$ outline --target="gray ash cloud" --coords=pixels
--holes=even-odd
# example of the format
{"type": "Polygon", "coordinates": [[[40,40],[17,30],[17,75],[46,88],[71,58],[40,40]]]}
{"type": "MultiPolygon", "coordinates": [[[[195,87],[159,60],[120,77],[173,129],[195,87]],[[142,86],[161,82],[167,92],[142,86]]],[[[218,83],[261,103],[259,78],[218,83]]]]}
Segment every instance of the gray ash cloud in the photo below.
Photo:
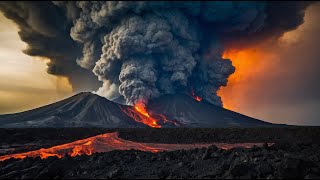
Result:
{"type": "Polygon", "coordinates": [[[147,103],[149,99],[165,94],[188,93],[192,91],[211,103],[221,106],[222,102],[217,93],[221,86],[226,86],[228,78],[235,70],[230,60],[222,58],[225,42],[240,42],[249,44],[261,39],[281,36],[284,32],[294,29],[303,23],[304,10],[309,3],[301,2],[176,2],[143,2],[117,1],[101,2],[67,2],[59,1],[57,2],[47,2],[42,5],[45,9],[39,8],[41,3],[20,2],[14,3],[5,2],[0,4],[0,8],[8,18],[12,19],[21,27],[20,36],[30,47],[24,52],[31,55],[38,55],[48,57],[52,60],[47,72],[54,74],[60,74],[70,77],[77,76],[68,68],[74,68],[76,62],[85,69],[92,70],[103,84],[96,92],[109,98],[123,96],[128,104],[134,104],[140,101],[147,103]]]}

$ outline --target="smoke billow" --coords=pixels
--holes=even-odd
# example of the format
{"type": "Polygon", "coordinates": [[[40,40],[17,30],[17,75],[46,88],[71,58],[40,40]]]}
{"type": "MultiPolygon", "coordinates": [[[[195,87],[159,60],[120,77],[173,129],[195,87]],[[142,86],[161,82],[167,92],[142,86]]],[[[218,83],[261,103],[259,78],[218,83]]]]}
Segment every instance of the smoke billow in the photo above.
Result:
{"type": "MultiPolygon", "coordinates": [[[[228,77],[236,70],[230,60],[222,58],[225,43],[235,41],[248,43],[268,37],[278,37],[287,31],[295,28],[303,22],[304,10],[309,3],[295,2],[283,3],[255,2],[142,2],[126,1],[114,2],[60,2],[52,2],[50,6],[54,6],[59,15],[55,15],[55,21],[48,27],[50,31],[44,29],[35,22],[28,25],[32,31],[25,31],[19,35],[32,47],[46,43],[50,37],[59,39],[49,41],[60,44],[70,43],[71,50],[62,49],[57,52],[65,55],[71,52],[76,54],[81,52],[81,56],[75,55],[70,63],[76,62],[82,67],[93,71],[99,80],[103,82],[103,86],[99,88],[98,93],[109,98],[124,97],[127,104],[135,104],[139,102],[147,103],[149,99],[157,97],[164,94],[187,93],[193,92],[211,103],[221,106],[222,102],[217,93],[221,86],[226,86],[228,77]],[[33,33],[35,29],[39,31],[37,35],[41,35],[34,44],[26,40],[24,34],[33,33]],[[53,28],[58,17],[63,20],[57,22],[57,27],[53,28]],[[42,38],[48,33],[48,38],[42,38]],[[80,44],[82,51],[78,49],[80,44]],[[245,38],[248,42],[243,41],[245,38]]],[[[22,26],[28,18],[22,18],[24,13],[0,4],[1,11],[7,12],[7,16],[22,26]],[[10,14],[14,11],[19,18],[15,18],[10,14]]],[[[64,68],[61,62],[52,60],[52,66],[57,66],[56,71],[64,68]]],[[[52,50],[56,53],[59,47],[52,50]]],[[[47,53],[43,55],[50,57],[47,53]]]]}
{"type": "Polygon", "coordinates": [[[47,72],[54,75],[67,77],[75,91],[93,90],[99,86],[94,75],[89,71],[78,66],[75,60],[78,57],[82,55],[81,50],[81,46],[70,37],[70,29],[73,25],[72,22],[68,22],[62,9],[59,8],[51,2],[26,2],[0,1],[0,11],[8,18],[13,20],[18,26],[20,39],[27,43],[27,47],[23,51],[26,55],[44,57],[50,59],[50,61],[47,65],[48,67],[47,72]]]}

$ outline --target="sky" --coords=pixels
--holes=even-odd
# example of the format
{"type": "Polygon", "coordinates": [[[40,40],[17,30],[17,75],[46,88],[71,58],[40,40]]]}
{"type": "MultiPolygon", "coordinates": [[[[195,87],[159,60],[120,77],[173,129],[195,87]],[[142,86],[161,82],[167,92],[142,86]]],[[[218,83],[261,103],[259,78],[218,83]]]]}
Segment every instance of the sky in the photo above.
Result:
{"type": "MultiPolygon", "coordinates": [[[[304,19],[305,22],[296,29],[285,33],[279,40],[270,39],[250,46],[226,49],[223,56],[232,60],[232,64],[236,67],[235,73],[231,75],[227,86],[222,88],[218,93],[221,97],[225,108],[260,119],[275,123],[282,123],[300,125],[320,125],[320,114],[318,110],[320,107],[320,86],[319,79],[320,75],[319,46],[320,38],[319,34],[320,26],[320,3],[315,3],[308,7],[304,19]]],[[[12,21],[4,17],[0,11],[0,114],[19,112],[51,103],[62,99],[76,93],[72,88],[67,78],[53,75],[47,73],[47,63],[50,61],[39,57],[32,57],[23,53],[22,50],[26,48],[26,44],[22,42],[18,34],[18,26],[12,21]]]]}
{"type": "Polygon", "coordinates": [[[46,72],[47,64],[48,60],[37,60],[36,57],[32,57],[25,54],[21,51],[26,47],[26,44],[20,40],[18,33],[18,27],[10,20],[4,17],[2,13],[0,13],[0,22],[1,26],[0,31],[0,114],[11,113],[18,112],[34,108],[57,101],[71,94],[72,93],[72,89],[67,79],[63,77],[59,77],[51,75],[46,72]]]}
{"type": "Polygon", "coordinates": [[[320,90],[319,79],[320,75],[319,70],[320,64],[319,57],[320,53],[318,44],[320,40],[319,34],[320,30],[320,2],[310,6],[307,10],[304,19],[306,21],[295,30],[285,33],[276,43],[272,41],[271,42],[265,41],[262,43],[242,49],[232,49],[225,53],[225,57],[231,58],[237,70],[229,79],[228,86],[222,88],[219,92],[226,108],[254,117],[260,119],[275,122],[281,122],[289,124],[310,125],[320,125],[320,114],[318,110],[320,107],[320,90]]]}

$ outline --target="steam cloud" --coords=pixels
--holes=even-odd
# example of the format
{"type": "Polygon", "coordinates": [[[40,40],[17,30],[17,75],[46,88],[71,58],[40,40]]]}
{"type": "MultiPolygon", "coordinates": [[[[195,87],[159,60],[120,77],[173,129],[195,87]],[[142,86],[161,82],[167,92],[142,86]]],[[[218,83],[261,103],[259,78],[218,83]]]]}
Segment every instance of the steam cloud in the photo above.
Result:
{"type": "Polygon", "coordinates": [[[92,70],[99,80],[103,82],[103,86],[99,88],[98,93],[109,98],[115,98],[121,95],[125,98],[127,104],[134,104],[140,102],[147,103],[149,99],[165,94],[184,93],[194,92],[208,101],[216,105],[222,106],[222,102],[217,93],[221,86],[226,86],[228,78],[235,70],[230,60],[222,58],[224,43],[233,41],[242,42],[246,38],[248,44],[261,39],[281,36],[284,32],[294,29],[303,22],[304,11],[309,3],[301,2],[128,2],[60,2],[46,2],[43,6],[36,2],[0,3],[0,8],[8,18],[13,19],[20,27],[20,36],[30,47],[24,52],[31,55],[39,55],[48,57],[52,60],[49,66],[48,72],[54,74],[61,74],[71,77],[75,75],[67,70],[77,62],[81,67],[92,70]],[[70,46],[67,50],[62,44],[70,46]],[[41,5],[48,9],[41,9],[41,5]],[[48,16],[54,19],[48,20],[48,16]]]}

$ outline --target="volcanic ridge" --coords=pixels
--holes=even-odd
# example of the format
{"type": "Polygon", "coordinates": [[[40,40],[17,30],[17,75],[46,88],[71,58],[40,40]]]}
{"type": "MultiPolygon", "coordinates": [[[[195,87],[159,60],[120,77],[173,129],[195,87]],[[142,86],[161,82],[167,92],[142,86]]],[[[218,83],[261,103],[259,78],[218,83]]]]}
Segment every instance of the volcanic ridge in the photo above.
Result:
{"type": "Polygon", "coordinates": [[[18,128],[57,127],[93,127],[116,128],[130,128],[153,127],[243,127],[256,127],[271,126],[276,125],[259,120],[237,113],[209,103],[204,100],[200,101],[192,98],[190,96],[179,94],[166,95],[150,101],[147,107],[147,112],[141,114],[140,110],[135,107],[118,104],[98,95],[88,92],[83,92],[58,102],[31,110],[19,113],[2,115],[0,117],[0,128],[18,128]],[[146,123],[150,119],[155,122],[146,123]]]}

